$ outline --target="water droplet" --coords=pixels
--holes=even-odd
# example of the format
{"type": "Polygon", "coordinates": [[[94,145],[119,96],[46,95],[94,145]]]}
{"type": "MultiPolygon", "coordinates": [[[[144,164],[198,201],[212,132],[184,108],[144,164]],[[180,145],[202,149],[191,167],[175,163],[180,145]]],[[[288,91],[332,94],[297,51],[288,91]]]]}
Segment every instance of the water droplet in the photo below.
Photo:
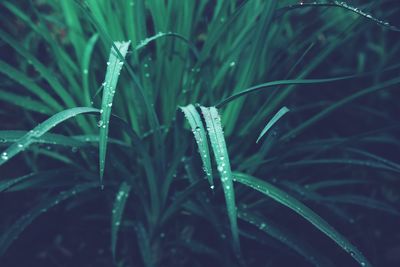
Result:
{"type": "Polygon", "coordinates": [[[7,152],[3,152],[1,155],[1,159],[4,160],[8,160],[8,156],[7,152]]]}
{"type": "Polygon", "coordinates": [[[108,107],[112,107],[112,103],[108,103],[107,105],[108,107]]]}
{"type": "Polygon", "coordinates": [[[22,148],[24,146],[21,144],[16,145],[19,147],[17,148],[22,148]]]}
{"type": "Polygon", "coordinates": [[[212,185],[210,187],[213,191],[215,187],[216,186],[212,185]]]}
{"type": "Polygon", "coordinates": [[[148,78],[150,77],[150,74],[149,73],[145,73],[145,77],[148,78]]]}
{"type": "Polygon", "coordinates": [[[99,120],[97,124],[98,128],[99,127],[103,126],[103,121],[101,120],[99,120]]]}
{"type": "Polygon", "coordinates": [[[221,165],[217,167],[218,171],[221,172],[223,171],[223,167],[221,165]]]}
{"type": "Polygon", "coordinates": [[[78,151],[78,148],[76,147],[72,147],[71,150],[74,154],[75,153],[78,151]]]}
{"type": "Polygon", "coordinates": [[[107,64],[108,67],[110,64],[110,62],[105,63],[107,64]]]}
{"type": "Polygon", "coordinates": [[[230,62],[229,66],[232,67],[233,67],[237,64],[235,63],[237,62],[234,61],[230,62]]]}

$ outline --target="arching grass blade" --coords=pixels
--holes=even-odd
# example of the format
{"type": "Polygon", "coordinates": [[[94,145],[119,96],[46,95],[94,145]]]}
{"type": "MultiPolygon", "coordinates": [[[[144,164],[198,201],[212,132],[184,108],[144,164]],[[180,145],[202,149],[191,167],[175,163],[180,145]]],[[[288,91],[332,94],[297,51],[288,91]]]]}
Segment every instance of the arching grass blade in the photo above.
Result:
{"type": "Polygon", "coordinates": [[[234,173],[235,181],[250,187],[270,197],[279,203],[289,208],[301,216],[330,238],[355,259],[362,266],[372,266],[360,251],[347,240],[343,235],[338,232],[321,217],[309,208],[293,197],[290,196],[286,193],[278,188],[267,182],[243,173],[234,173]]]}
{"type": "Polygon", "coordinates": [[[286,107],[282,107],[274,116],[267,124],[262,131],[256,141],[257,144],[259,141],[273,125],[283,116],[288,112],[289,112],[289,109],[286,107]]]}
{"type": "Polygon", "coordinates": [[[26,149],[30,144],[35,143],[37,139],[54,127],[66,120],[77,115],[86,113],[90,113],[99,112],[99,110],[94,108],[84,107],[77,107],[65,110],[64,110],[54,115],[42,123],[38,125],[33,129],[20,138],[17,142],[13,144],[1,154],[0,159],[0,165],[4,164],[7,161],[13,157],[17,154],[26,149]]]}

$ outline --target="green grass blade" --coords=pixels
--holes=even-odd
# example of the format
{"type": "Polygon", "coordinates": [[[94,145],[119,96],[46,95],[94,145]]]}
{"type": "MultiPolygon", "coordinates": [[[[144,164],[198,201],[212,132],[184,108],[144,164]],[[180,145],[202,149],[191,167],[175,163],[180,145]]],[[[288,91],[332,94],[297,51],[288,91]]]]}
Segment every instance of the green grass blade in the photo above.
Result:
{"type": "Polygon", "coordinates": [[[117,245],[118,233],[122,219],[123,214],[125,207],[125,205],[129,195],[131,187],[125,182],[122,182],[115,198],[114,205],[112,210],[111,241],[111,248],[114,259],[116,256],[116,249],[117,245]]]}
{"type": "Polygon", "coordinates": [[[289,109],[286,107],[282,107],[274,116],[267,124],[262,131],[256,141],[257,144],[259,141],[273,125],[284,115],[288,112],[289,112],[289,109]]]}
{"type": "MultiPolygon", "coordinates": [[[[80,147],[85,146],[84,140],[79,140],[79,138],[65,136],[60,134],[45,133],[39,137],[35,138],[35,143],[64,146],[71,147],[80,147]]],[[[29,132],[23,131],[7,130],[5,131],[0,131],[0,143],[12,143],[17,142],[21,138],[29,132]]]]}
{"type": "Polygon", "coordinates": [[[207,138],[205,129],[202,121],[200,116],[195,107],[191,104],[184,107],[180,107],[184,114],[190,125],[199,149],[199,153],[201,157],[204,169],[209,182],[212,189],[214,188],[213,181],[212,169],[211,164],[211,160],[207,138]]]}
{"type": "MultiPolygon", "coordinates": [[[[102,103],[100,113],[101,111],[101,117],[98,125],[100,128],[99,152],[100,174],[100,182],[102,183],[104,173],[107,144],[108,135],[109,127],[109,122],[113,100],[117,84],[122,67],[124,63],[123,59],[120,59],[114,47],[112,47],[107,65],[107,69],[104,83],[103,84],[104,87],[103,92],[102,103]]],[[[118,50],[122,55],[124,59],[131,41],[125,42],[116,42],[114,43],[118,50]]]]}
{"type": "Polygon", "coordinates": [[[293,197],[289,196],[288,194],[267,182],[243,173],[234,173],[235,180],[240,183],[250,187],[270,197],[279,203],[289,208],[301,216],[334,241],[344,250],[348,253],[362,266],[371,266],[371,265],[361,252],[346,239],[343,235],[338,232],[321,217],[309,208],[293,197]]]}
{"type": "Polygon", "coordinates": [[[368,13],[361,10],[360,9],[350,5],[344,1],[331,1],[333,0],[328,1],[324,0],[326,1],[316,1],[308,3],[301,2],[301,3],[288,6],[282,8],[278,10],[277,15],[281,15],[287,11],[298,8],[313,7],[335,7],[342,8],[349,11],[354,13],[374,22],[379,25],[390,30],[398,32],[400,31],[400,28],[393,25],[391,25],[387,22],[377,18],[368,13]]]}
{"type": "Polygon", "coordinates": [[[46,198],[40,203],[35,207],[24,215],[8,228],[4,231],[0,237],[0,256],[3,256],[9,247],[18,237],[24,230],[27,227],[38,217],[49,209],[70,198],[78,194],[86,191],[94,187],[96,185],[92,183],[93,184],[89,184],[77,186],[69,190],[62,192],[57,195],[50,198],[46,198]]]}
{"type": "Polygon", "coordinates": [[[287,140],[297,135],[308,127],[317,122],[326,116],[340,107],[356,99],[364,96],[368,94],[373,93],[380,90],[392,88],[397,88],[393,86],[400,84],[400,77],[387,80],[367,88],[359,91],[353,94],[335,102],[331,105],[314,116],[304,122],[295,128],[291,129],[288,133],[281,137],[281,140],[287,140]]]}
{"type": "Polygon", "coordinates": [[[328,266],[333,267],[333,263],[326,258],[319,254],[318,252],[297,236],[292,233],[287,229],[265,218],[255,214],[250,211],[246,210],[239,209],[238,213],[238,217],[243,220],[255,226],[259,229],[272,237],[277,240],[281,242],[302,256],[308,261],[315,266],[324,267],[328,266]]]}
{"type": "Polygon", "coordinates": [[[232,234],[233,242],[233,246],[236,252],[236,253],[240,253],[240,247],[238,230],[236,209],[235,200],[235,194],[233,186],[233,178],[231,170],[229,158],[224,136],[220,117],[216,108],[214,107],[201,107],[201,110],[206,123],[208,132],[210,139],[211,144],[214,154],[220,175],[226,202],[228,215],[232,234]]]}
{"type": "Polygon", "coordinates": [[[15,143],[9,147],[1,154],[0,159],[0,165],[4,164],[7,161],[13,157],[17,154],[26,149],[30,144],[35,143],[37,138],[39,138],[48,131],[62,122],[70,118],[80,114],[89,113],[99,112],[99,110],[94,108],[84,107],[78,107],[64,110],[54,115],[48,119],[38,125],[33,129],[23,136],[15,143]]]}

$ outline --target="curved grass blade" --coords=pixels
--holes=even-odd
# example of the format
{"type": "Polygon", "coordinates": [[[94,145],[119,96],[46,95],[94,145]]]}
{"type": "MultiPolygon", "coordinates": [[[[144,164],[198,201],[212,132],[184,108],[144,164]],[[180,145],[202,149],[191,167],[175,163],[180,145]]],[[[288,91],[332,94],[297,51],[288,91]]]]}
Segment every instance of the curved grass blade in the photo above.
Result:
{"type": "Polygon", "coordinates": [[[114,44],[124,58],[120,59],[114,47],[111,48],[109,59],[107,63],[107,69],[104,83],[103,84],[104,87],[102,100],[101,111],[100,109],[101,117],[98,125],[100,128],[99,153],[100,175],[100,181],[101,185],[104,173],[107,144],[108,135],[109,127],[109,121],[111,113],[111,109],[116,88],[117,83],[119,78],[120,72],[124,63],[123,59],[124,59],[127,53],[130,41],[125,42],[114,42],[114,44]]]}
{"type": "Polygon", "coordinates": [[[289,208],[301,216],[334,241],[344,250],[348,253],[362,266],[372,266],[359,250],[348,241],[343,235],[338,232],[321,217],[309,208],[293,197],[289,196],[288,194],[267,182],[243,173],[234,173],[235,180],[240,183],[250,187],[264,194],[273,199],[277,202],[289,208]]]}
{"type": "Polygon", "coordinates": [[[217,165],[218,170],[220,174],[227,207],[228,214],[233,241],[233,247],[236,253],[240,254],[240,247],[238,230],[236,209],[235,200],[235,194],[233,186],[233,180],[228,153],[223,132],[221,123],[221,119],[216,108],[212,107],[207,108],[202,106],[201,110],[206,123],[208,132],[210,139],[211,145],[213,150],[217,165]]]}
{"type": "Polygon", "coordinates": [[[281,242],[292,249],[308,261],[315,266],[324,267],[328,266],[333,267],[333,263],[326,258],[321,255],[314,249],[298,237],[296,236],[287,229],[267,219],[255,214],[250,211],[239,209],[237,217],[255,226],[259,229],[264,232],[268,235],[281,242]]]}
{"type": "Polygon", "coordinates": [[[0,166],[13,157],[17,154],[26,149],[30,144],[35,143],[37,139],[54,127],[66,120],[77,115],[86,113],[90,113],[99,112],[99,110],[94,108],[84,107],[77,107],[65,110],[64,110],[54,115],[42,123],[41,123],[34,128],[23,136],[16,142],[10,146],[1,154],[0,159],[0,166]]]}
{"type": "Polygon", "coordinates": [[[294,9],[298,8],[311,7],[338,7],[353,12],[374,22],[381,26],[391,30],[399,32],[400,28],[389,24],[388,22],[376,18],[370,14],[363,11],[356,7],[352,6],[347,3],[343,1],[334,1],[330,0],[332,1],[318,1],[307,3],[302,2],[298,4],[291,5],[278,9],[276,15],[279,16],[288,11],[294,9]]]}
{"type": "Polygon", "coordinates": [[[164,32],[160,32],[156,34],[145,39],[140,41],[134,48],[136,49],[134,50],[139,50],[145,47],[151,42],[163,37],[169,37],[167,36],[175,37],[175,38],[183,40],[188,46],[196,58],[199,58],[199,53],[196,47],[191,41],[180,34],[178,33],[173,32],[169,32],[163,33],[164,32]]]}
{"type": "Polygon", "coordinates": [[[397,88],[393,86],[400,83],[400,77],[397,77],[390,80],[383,81],[377,84],[359,91],[353,94],[335,102],[335,103],[331,105],[317,114],[291,130],[283,136],[282,135],[281,140],[287,140],[297,135],[308,127],[320,120],[324,117],[338,108],[358,98],[362,97],[366,95],[380,90],[392,88],[397,88]]]}
{"type": "MultiPolygon", "coordinates": [[[[60,134],[45,133],[39,137],[35,137],[35,143],[66,146],[69,147],[80,147],[85,146],[84,140],[79,140],[78,138],[65,136],[60,134]]],[[[29,133],[25,131],[8,130],[4,131],[0,131],[0,143],[12,143],[16,142],[21,139],[25,135],[29,133]]]]}
{"type": "Polygon", "coordinates": [[[286,107],[282,107],[274,116],[267,124],[262,131],[256,141],[257,144],[259,141],[273,125],[283,116],[288,112],[289,112],[289,109],[286,107]]]}
{"type": "Polygon", "coordinates": [[[111,241],[111,246],[112,254],[115,260],[116,254],[116,249],[117,245],[118,233],[120,226],[123,214],[125,207],[125,205],[129,195],[131,187],[125,182],[122,182],[115,198],[114,205],[112,210],[111,241]]]}
{"type": "Polygon", "coordinates": [[[201,157],[205,173],[212,189],[214,188],[211,161],[206,133],[203,123],[200,116],[195,107],[191,104],[180,108],[184,114],[190,125],[199,149],[199,153],[201,157]]]}
{"type": "Polygon", "coordinates": [[[80,185],[66,191],[64,191],[55,196],[45,199],[35,207],[21,217],[5,231],[4,231],[0,237],[0,256],[4,255],[4,254],[12,243],[13,243],[24,230],[27,227],[38,217],[49,209],[57,205],[61,202],[66,200],[78,194],[86,191],[96,186],[93,182],[90,184],[80,185]]]}
{"type": "Polygon", "coordinates": [[[379,162],[370,160],[348,159],[344,159],[338,158],[340,159],[316,159],[304,160],[293,162],[291,162],[283,164],[283,166],[288,167],[292,167],[308,165],[325,164],[336,164],[355,165],[383,170],[391,171],[395,172],[400,173],[400,170],[398,169],[379,162]]]}

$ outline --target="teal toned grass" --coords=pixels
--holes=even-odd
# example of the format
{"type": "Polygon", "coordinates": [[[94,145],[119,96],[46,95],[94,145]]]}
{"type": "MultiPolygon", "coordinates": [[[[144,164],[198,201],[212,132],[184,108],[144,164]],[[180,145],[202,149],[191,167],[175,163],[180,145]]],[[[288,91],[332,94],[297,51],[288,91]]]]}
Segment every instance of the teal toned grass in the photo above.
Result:
{"type": "MultiPolygon", "coordinates": [[[[6,1],[0,3],[3,12],[0,36],[3,54],[0,60],[0,114],[2,123],[0,130],[0,191],[7,206],[0,224],[5,230],[0,235],[0,254],[11,261],[18,261],[14,251],[22,251],[21,243],[30,237],[22,233],[26,228],[47,227],[33,222],[49,209],[68,215],[72,223],[80,219],[88,233],[95,230],[98,243],[71,234],[69,226],[58,229],[65,244],[86,244],[94,251],[106,252],[93,258],[84,251],[81,263],[75,247],[69,247],[77,265],[116,266],[258,266],[262,265],[285,266],[287,260],[318,266],[335,266],[354,259],[362,266],[383,265],[385,259],[372,257],[374,250],[392,249],[366,227],[376,215],[398,217],[397,185],[399,168],[398,160],[382,148],[389,147],[398,153],[397,97],[400,43],[387,41],[398,36],[395,25],[388,24],[398,7],[390,8],[389,1],[364,3],[356,8],[333,0],[301,4],[297,1],[258,0],[190,1],[128,0],[106,1],[6,1]],[[301,225],[299,231],[286,222],[299,216],[322,234],[315,243],[305,226],[301,225]],[[335,241],[345,253],[339,254],[323,247],[335,241]],[[295,213],[285,216],[287,208],[295,213]],[[336,171],[325,171],[333,165],[336,171]]],[[[46,245],[39,243],[25,254],[47,255],[46,245]]],[[[384,235],[387,231],[384,220],[375,225],[384,235]]]]}

